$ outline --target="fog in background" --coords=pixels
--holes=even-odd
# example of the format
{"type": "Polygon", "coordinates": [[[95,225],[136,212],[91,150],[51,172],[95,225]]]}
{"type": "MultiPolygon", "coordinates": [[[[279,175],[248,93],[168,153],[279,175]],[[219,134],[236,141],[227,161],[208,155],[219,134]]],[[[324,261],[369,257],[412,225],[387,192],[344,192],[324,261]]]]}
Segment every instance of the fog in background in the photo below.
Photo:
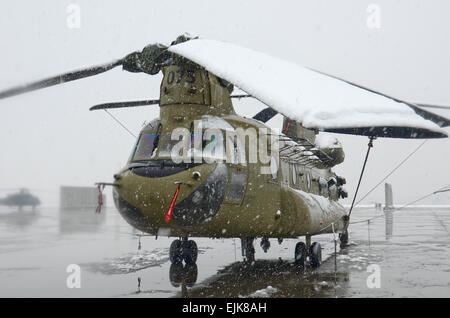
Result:
{"type": "MultiPolygon", "coordinates": [[[[114,60],[154,42],[169,43],[185,31],[206,38],[228,41],[328,73],[408,101],[450,104],[450,1],[362,1],[159,1],[63,1],[59,0],[21,1],[2,0],[0,4],[0,38],[2,42],[0,53],[0,90],[19,84],[67,71],[114,60]],[[70,29],[67,25],[67,7],[75,2],[81,10],[81,28],[70,29]],[[369,28],[367,8],[372,2],[381,9],[380,28],[369,28]]],[[[135,140],[103,111],[89,112],[88,107],[103,102],[159,98],[160,75],[131,74],[118,68],[101,75],[0,101],[0,198],[6,194],[5,189],[28,187],[43,199],[43,205],[57,205],[59,185],[91,186],[98,181],[112,182],[112,175],[124,166],[135,140]]],[[[394,199],[396,203],[408,202],[450,183],[450,143],[447,138],[429,141],[388,180],[394,186],[394,199]]],[[[359,195],[364,194],[423,141],[419,140],[377,139],[369,161],[359,195]]],[[[349,197],[344,203],[349,203],[357,183],[368,142],[368,137],[337,135],[344,147],[347,159],[334,170],[346,178],[349,197]]],[[[128,128],[137,135],[144,121],[158,117],[159,109],[156,105],[125,110],[110,111],[128,128]]],[[[238,114],[251,117],[265,106],[254,100],[244,99],[234,102],[238,114]]],[[[380,186],[365,202],[384,201],[384,187],[380,186]]],[[[450,196],[433,197],[423,203],[450,203],[450,196]]],[[[271,126],[280,128],[282,119],[279,115],[270,121],[271,126]]],[[[450,111],[435,111],[450,118],[450,111]]]]}

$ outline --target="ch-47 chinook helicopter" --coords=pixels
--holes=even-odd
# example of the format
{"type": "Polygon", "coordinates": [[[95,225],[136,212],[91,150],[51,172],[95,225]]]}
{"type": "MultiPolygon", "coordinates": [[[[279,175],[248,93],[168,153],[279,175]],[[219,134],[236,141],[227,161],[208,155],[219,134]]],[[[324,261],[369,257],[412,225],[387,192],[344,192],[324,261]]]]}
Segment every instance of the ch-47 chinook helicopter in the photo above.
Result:
{"type": "Polygon", "coordinates": [[[33,210],[41,203],[38,197],[35,196],[31,194],[29,190],[24,188],[20,188],[18,192],[11,194],[8,195],[4,198],[0,198],[0,205],[3,205],[13,207],[18,207],[20,211],[24,206],[28,206],[32,207],[33,210]]]}
{"type": "Polygon", "coordinates": [[[254,260],[254,238],[260,238],[264,251],[270,247],[269,238],[291,238],[306,237],[306,244],[300,241],[295,248],[295,263],[303,267],[308,256],[312,268],[321,264],[321,246],[317,243],[311,243],[311,236],[326,233],[339,232],[342,246],[348,242],[349,215],[338,200],[347,196],[344,178],[336,175],[331,168],[344,161],[344,153],[340,144],[335,138],[323,137],[319,131],[369,136],[371,142],[375,137],[406,138],[444,138],[448,135],[442,128],[450,125],[449,120],[423,109],[426,105],[411,104],[310,69],[228,43],[191,37],[183,35],[169,45],[153,44],[112,63],[64,74],[1,92],[0,99],[34,90],[102,73],[120,65],[127,71],[154,74],[163,73],[159,100],[149,100],[103,104],[92,107],[93,110],[160,104],[160,116],[143,128],[128,162],[122,170],[114,175],[113,190],[114,201],[120,213],[133,227],[152,235],[166,235],[180,238],[173,241],[170,248],[171,263],[196,263],[198,246],[188,237],[241,238],[243,256],[248,260],[254,260]],[[231,95],[234,85],[268,106],[252,118],[246,118],[236,115],[231,98],[243,96],[231,95]],[[281,133],[270,129],[265,123],[278,113],[285,116],[281,133]]]}

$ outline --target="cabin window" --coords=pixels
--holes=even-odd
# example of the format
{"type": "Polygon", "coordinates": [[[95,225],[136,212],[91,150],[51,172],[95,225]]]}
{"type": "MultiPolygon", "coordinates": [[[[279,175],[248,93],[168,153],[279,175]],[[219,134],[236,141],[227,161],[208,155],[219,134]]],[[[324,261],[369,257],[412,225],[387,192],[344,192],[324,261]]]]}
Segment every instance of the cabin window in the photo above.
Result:
{"type": "Polygon", "coordinates": [[[277,160],[273,157],[271,157],[270,165],[270,169],[272,176],[273,179],[277,179],[278,177],[278,167],[277,160]]]}
{"type": "Polygon", "coordinates": [[[319,180],[319,191],[321,195],[326,196],[328,195],[328,184],[325,178],[320,177],[319,180]]]}
{"type": "Polygon", "coordinates": [[[156,154],[156,150],[158,145],[159,137],[159,132],[142,132],[139,137],[138,141],[136,145],[132,161],[143,160],[148,160],[152,158],[156,154]]]}
{"type": "Polygon", "coordinates": [[[296,166],[294,163],[292,166],[292,181],[295,186],[297,183],[297,175],[296,166]]]}
{"type": "Polygon", "coordinates": [[[307,172],[306,173],[307,189],[310,190],[311,190],[311,175],[309,171],[307,172]]]}

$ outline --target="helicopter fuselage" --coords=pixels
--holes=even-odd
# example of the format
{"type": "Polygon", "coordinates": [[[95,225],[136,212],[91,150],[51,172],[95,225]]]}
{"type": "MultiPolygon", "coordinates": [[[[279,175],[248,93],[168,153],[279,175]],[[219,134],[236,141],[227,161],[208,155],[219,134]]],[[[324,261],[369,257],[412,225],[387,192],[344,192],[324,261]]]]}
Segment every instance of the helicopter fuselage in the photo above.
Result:
{"type": "Polygon", "coordinates": [[[218,78],[202,69],[185,69],[175,65],[163,68],[164,78],[161,85],[160,118],[150,123],[142,130],[127,166],[116,175],[113,192],[115,204],[122,215],[131,225],[142,231],[156,235],[210,237],[272,237],[283,238],[324,233],[342,230],[344,223],[345,210],[337,201],[340,194],[335,174],[307,151],[295,141],[284,135],[277,135],[277,149],[272,148],[274,132],[263,123],[236,115],[231,102],[229,87],[218,78]],[[206,156],[204,146],[214,140],[214,156],[209,151],[206,156]],[[175,202],[170,221],[166,219],[166,212],[174,198],[175,202]],[[195,135],[200,135],[200,156],[195,152],[195,135]],[[186,132],[187,138],[181,139],[173,134],[176,129],[186,132]],[[206,137],[205,129],[212,129],[217,133],[213,139],[206,137]],[[245,132],[244,137],[238,138],[232,133],[238,131],[245,132]],[[173,153],[182,155],[182,161],[174,160],[173,153]],[[180,145],[188,145],[181,151],[173,150],[180,145]],[[218,144],[225,151],[217,156],[218,144]],[[257,132],[252,136],[247,132],[257,132]]]}

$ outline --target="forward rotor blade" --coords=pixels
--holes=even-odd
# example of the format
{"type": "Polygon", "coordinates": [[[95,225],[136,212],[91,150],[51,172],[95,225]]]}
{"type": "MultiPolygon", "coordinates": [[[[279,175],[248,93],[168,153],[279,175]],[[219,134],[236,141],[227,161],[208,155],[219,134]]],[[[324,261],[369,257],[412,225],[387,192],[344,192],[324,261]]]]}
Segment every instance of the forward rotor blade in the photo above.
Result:
{"type": "Polygon", "coordinates": [[[135,107],[152,105],[159,104],[160,100],[142,100],[140,101],[129,101],[123,102],[105,103],[97,105],[94,106],[89,109],[91,111],[96,110],[107,109],[122,108],[135,107]]]}
{"type": "MultiPolygon", "coordinates": [[[[90,111],[104,109],[124,108],[133,107],[146,106],[150,105],[159,104],[160,100],[142,100],[140,101],[131,101],[123,102],[107,103],[96,105],[92,107],[89,109],[90,111]]],[[[231,98],[236,98],[241,99],[239,98],[253,97],[250,95],[232,95],[231,98]]]]}
{"type": "Polygon", "coordinates": [[[122,64],[124,59],[120,59],[107,64],[100,65],[87,68],[66,73],[48,78],[34,82],[19,86],[14,87],[4,91],[0,92],[0,99],[2,99],[29,92],[40,89],[53,86],[67,82],[73,81],[79,79],[96,75],[110,70],[122,64]]]}

